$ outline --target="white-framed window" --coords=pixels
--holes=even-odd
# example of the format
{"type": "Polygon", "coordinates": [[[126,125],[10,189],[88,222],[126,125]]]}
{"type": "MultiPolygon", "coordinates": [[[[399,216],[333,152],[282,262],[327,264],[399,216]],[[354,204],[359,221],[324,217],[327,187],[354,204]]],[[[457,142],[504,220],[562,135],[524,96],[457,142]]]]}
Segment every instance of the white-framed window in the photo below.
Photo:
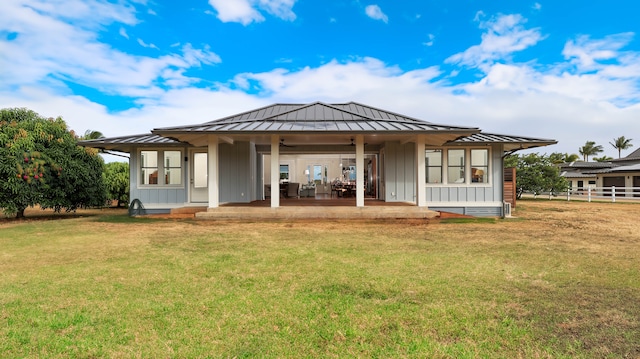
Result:
{"type": "Polygon", "coordinates": [[[442,183],[442,150],[438,149],[426,149],[425,162],[426,178],[425,176],[426,183],[442,183]]]}
{"type": "Polygon", "coordinates": [[[182,155],[181,151],[177,150],[178,151],[173,150],[169,151],[164,151],[164,180],[166,185],[180,185],[182,182],[182,160],[181,162],[182,155]]]}
{"type": "Polygon", "coordinates": [[[139,151],[139,184],[145,186],[174,186],[182,184],[183,167],[182,157],[183,155],[181,150],[168,150],[147,149],[139,151]]]}
{"type": "Polygon", "coordinates": [[[447,173],[448,183],[465,183],[465,167],[466,149],[447,149],[447,173]]]}
{"type": "Polygon", "coordinates": [[[471,149],[471,176],[472,183],[488,183],[489,158],[488,149],[471,149]]]}
{"type": "Polygon", "coordinates": [[[283,181],[289,181],[290,176],[289,175],[289,165],[287,164],[280,164],[280,180],[283,181]]]}
{"type": "Polygon", "coordinates": [[[431,184],[460,185],[458,184],[475,185],[486,184],[490,183],[490,148],[427,148],[425,151],[425,182],[431,184]]]}

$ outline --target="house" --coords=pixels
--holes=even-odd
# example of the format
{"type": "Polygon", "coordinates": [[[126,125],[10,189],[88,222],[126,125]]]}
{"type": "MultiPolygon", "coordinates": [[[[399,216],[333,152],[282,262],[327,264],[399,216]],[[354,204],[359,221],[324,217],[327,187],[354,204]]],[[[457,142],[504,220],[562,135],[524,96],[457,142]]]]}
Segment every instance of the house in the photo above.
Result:
{"type": "Polygon", "coordinates": [[[184,207],[206,206],[210,212],[222,215],[236,204],[261,203],[271,214],[278,212],[290,191],[297,199],[300,194],[334,199],[341,194],[351,194],[351,216],[367,211],[370,204],[410,204],[401,211],[444,211],[477,216],[503,216],[503,155],[524,149],[555,144],[554,140],[484,133],[478,128],[438,124],[353,102],[337,104],[316,102],[307,104],[276,104],[196,125],[153,129],[149,134],[81,141],[81,145],[130,154],[130,198],[140,200],[148,213],[161,213],[184,207]]]}
{"type": "Polygon", "coordinates": [[[568,180],[571,188],[579,192],[583,192],[589,188],[594,189],[601,189],[606,194],[611,193],[611,187],[619,188],[618,194],[627,192],[623,195],[636,197],[640,196],[640,148],[625,157],[611,160],[607,162],[588,162],[578,161],[570,163],[564,163],[559,165],[562,176],[568,180]],[[634,187],[633,191],[630,187],[634,187]]]}

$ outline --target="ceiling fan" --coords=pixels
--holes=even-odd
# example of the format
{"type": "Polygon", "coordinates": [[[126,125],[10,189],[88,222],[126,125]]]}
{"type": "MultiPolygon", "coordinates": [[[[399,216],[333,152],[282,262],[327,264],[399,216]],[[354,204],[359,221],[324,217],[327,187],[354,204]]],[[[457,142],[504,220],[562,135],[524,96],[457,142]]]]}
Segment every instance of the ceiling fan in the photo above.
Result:
{"type": "Polygon", "coordinates": [[[280,139],[280,147],[289,147],[291,148],[296,146],[294,146],[285,144],[284,141],[284,139],[280,139]]]}
{"type": "MultiPolygon", "coordinates": [[[[349,146],[355,146],[354,139],[355,138],[351,138],[350,140],[351,142],[349,146]]],[[[368,143],[364,143],[365,146],[369,144],[368,143]]]]}

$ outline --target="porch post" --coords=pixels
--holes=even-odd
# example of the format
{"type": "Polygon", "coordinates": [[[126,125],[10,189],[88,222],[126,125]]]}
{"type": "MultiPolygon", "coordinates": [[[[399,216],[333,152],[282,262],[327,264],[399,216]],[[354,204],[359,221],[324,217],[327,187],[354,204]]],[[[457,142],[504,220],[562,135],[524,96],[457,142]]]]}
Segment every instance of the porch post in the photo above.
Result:
{"type": "Polygon", "coordinates": [[[208,206],[210,208],[215,208],[219,207],[219,154],[218,135],[208,135],[208,206]]]}
{"type": "Polygon", "coordinates": [[[364,207],[364,190],[365,192],[364,183],[364,139],[363,135],[358,135],[355,137],[356,147],[356,207],[364,207]]]}
{"type": "Polygon", "coordinates": [[[419,207],[427,207],[426,198],[426,186],[425,149],[425,140],[424,136],[418,135],[415,143],[416,153],[415,152],[416,160],[416,205],[419,207]]]}
{"type": "Polygon", "coordinates": [[[270,180],[271,186],[271,208],[279,207],[280,190],[279,181],[280,177],[279,154],[279,135],[271,135],[271,164],[270,162],[271,174],[270,180]]]}

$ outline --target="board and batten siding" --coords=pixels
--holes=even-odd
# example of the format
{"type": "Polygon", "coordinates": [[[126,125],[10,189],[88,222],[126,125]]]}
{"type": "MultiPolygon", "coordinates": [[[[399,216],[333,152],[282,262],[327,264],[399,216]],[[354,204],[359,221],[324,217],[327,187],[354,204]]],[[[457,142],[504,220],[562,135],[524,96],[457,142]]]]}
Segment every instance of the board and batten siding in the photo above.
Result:
{"type": "MultiPolygon", "coordinates": [[[[145,207],[154,208],[173,208],[188,202],[187,196],[188,174],[187,163],[182,161],[182,185],[169,187],[159,186],[144,186],[140,185],[139,177],[140,173],[139,163],[140,147],[132,150],[129,163],[130,167],[130,200],[139,199],[145,207]]],[[[169,148],[148,148],[148,150],[158,151],[169,150],[182,150],[182,157],[186,156],[187,148],[178,148],[173,147],[169,148]]],[[[142,150],[147,150],[147,148],[142,148],[142,150]]]]}
{"type": "Polygon", "coordinates": [[[398,142],[386,142],[384,146],[385,150],[384,169],[385,191],[385,198],[386,202],[415,202],[416,198],[416,178],[415,143],[411,143],[402,144],[398,142]]]}
{"type": "Polygon", "coordinates": [[[220,143],[219,148],[219,181],[220,203],[247,203],[256,199],[256,191],[253,185],[255,179],[257,166],[256,159],[255,146],[249,142],[238,141],[233,144],[220,143]]]}
{"type": "MultiPolygon", "coordinates": [[[[503,188],[503,162],[502,155],[503,151],[501,145],[493,145],[490,151],[490,183],[486,184],[459,184],[433,185],[427,184],[426,193],[428,207],[433,210],[444,211],[455,213],[478,216],[498,216],[502,215],[503,188]]],[[[468,163],[466,172],[469,172],[468,163]]]]}

